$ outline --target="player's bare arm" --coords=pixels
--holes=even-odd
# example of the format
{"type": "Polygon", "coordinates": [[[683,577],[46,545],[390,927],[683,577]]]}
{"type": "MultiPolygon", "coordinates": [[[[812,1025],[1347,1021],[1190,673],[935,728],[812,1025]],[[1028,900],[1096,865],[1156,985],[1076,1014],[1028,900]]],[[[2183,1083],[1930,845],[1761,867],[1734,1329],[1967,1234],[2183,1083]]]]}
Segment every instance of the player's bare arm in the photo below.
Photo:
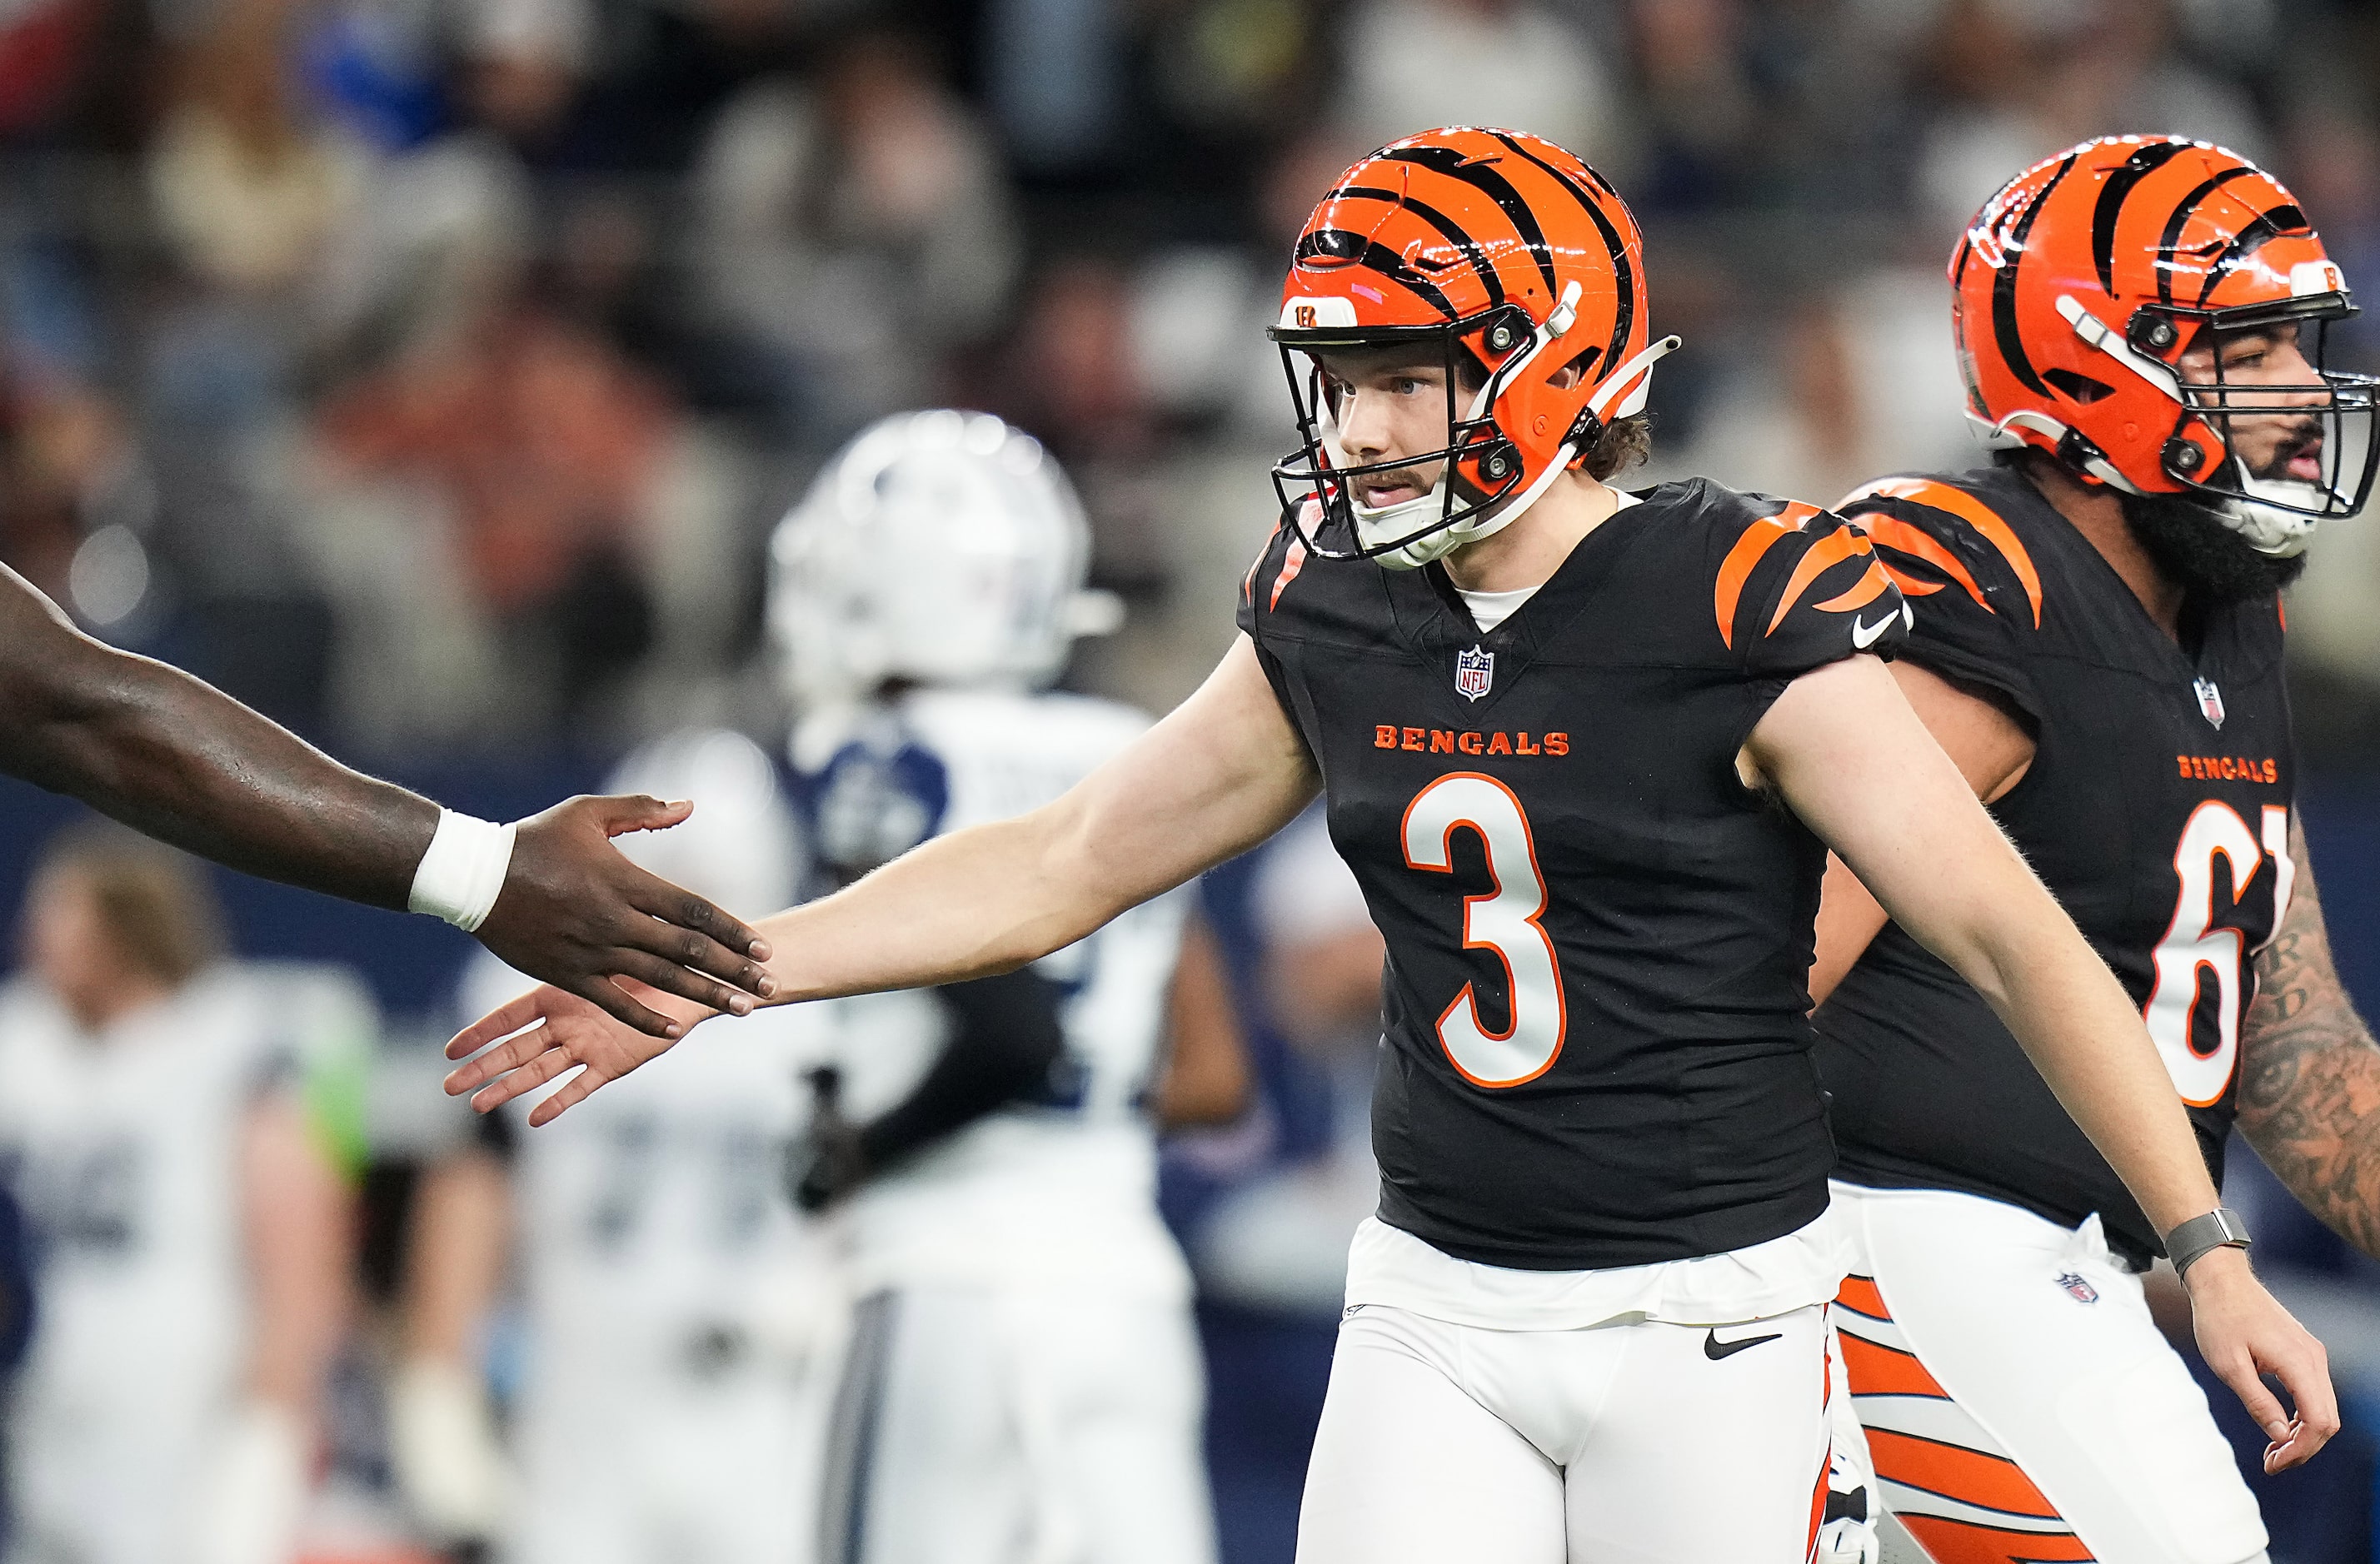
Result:
{"type": "MultiPolygon", "coordinates": [[[[1905,658],[1891,664],[1892,674],[1912,710],[1982,801],[1997,800],[2020,782],[2034,758],[2034,741],[2002,707],[1905,658]]],[[[1837,855],[1829,855],[1816,926],[1815,953],[1808,981],[1813,1007],[1822,1004],[1888,920],[1883,907],[1837,855]]]]}
{"type": "MultiPolygon", "coordinates": [[[[1984,996],[2026,1050],[2068,1111],[2118,1171],[2160,1233],[2220,1204],[2168,1074],[2122,988],[1980,806],[1970,782],[1933,741],[1881,663],[1856,657],[1802,675],[1772,706],[1746,744],[1746,758],[1869,888],[1891,916],[1984,996]]],[[[2193,1263],[2187,1275],[2202,1352],[2277,1446],[2266,1464],[2276,1470],[2307,1460],[2339,1426],[2324,1350],[2255,1280],[2242,1254],[2231,1250],[2193,1263]],[[2295,1423],[2261,1383],[2262,1374],[2278,1375],[2297,1408],[2295,1423]]]]}
{"type": "MultiPolygon", "coordinates": [[[[164,663],[116,649],[78,631],[41,592],[0,566],[0,770],[79,799],[149,834],[246,872],[384,908],[404,909],[442,818],[436,803],[346,767],[207,684],[164,663]]],[[[574,798],[519,823],[497,896],[474,932],[500,958],[644,1029],[675,1025],[612,982],[616,974],[719,1010],[749,1005],[735,991],[766,992],[756,934],[720,909],[637,867],[608,845],[612,835],[675,825],[691,806],[648,798],[574,798]]]]}
{"type": "MultiPolygon", "coordinates": [[[[1117,915],[1268,838],[1299,813],[1319,789],[1318,773],[1265,677],[1252,644],[1242,636],[1202,687],[1135,743],[1052,805],[1026,816],[940,837],[833,895],[763,920],[760,930],[771,946],[772,1003],[945,984],[1012,970],[1077,940],[1117,915]]],[[[461,1059],[540,1021],[449,1075],[449,1093],[477,1092],[472,1105],[484,1112],[582,1065],[586,1068],[531,1114],[539,1125],[667,1049],[671,1039],[638,1035],[548,987],[490,1013],[450,1042],[448,1057],[461,1059]]],[[[711,1012],[682,1001],[654,1000],[688,1026],[711,1012]]]]}
{"type": "Polygon", "coordinates": [[[2239,1127],[2258,1153],[2301,1203],[2363,1252],[2380,1256],[2380,1049],[2338,977],[2301,825],[2292,821],[2289,846],[2299,869],[2288,911],[2277,937],[2253,959],[2259,988],[2242,1024],[2239,1127]]]}

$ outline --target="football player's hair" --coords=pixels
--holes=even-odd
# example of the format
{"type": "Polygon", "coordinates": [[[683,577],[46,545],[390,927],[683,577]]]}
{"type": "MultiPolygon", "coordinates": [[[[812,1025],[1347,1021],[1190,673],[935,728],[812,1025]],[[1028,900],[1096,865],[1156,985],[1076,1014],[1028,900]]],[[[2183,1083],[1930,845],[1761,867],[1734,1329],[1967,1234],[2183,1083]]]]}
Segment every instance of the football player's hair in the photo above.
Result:
{"type": "Polygon", "coordinates": [[[113,822],[68,827],[55,836],[39,855],[36,879],[63,872],[78,878],[90,889],[102,924],[124,958],[156,981],[176,988],[225,952],[223,914],[195,859],[113,822]]]}

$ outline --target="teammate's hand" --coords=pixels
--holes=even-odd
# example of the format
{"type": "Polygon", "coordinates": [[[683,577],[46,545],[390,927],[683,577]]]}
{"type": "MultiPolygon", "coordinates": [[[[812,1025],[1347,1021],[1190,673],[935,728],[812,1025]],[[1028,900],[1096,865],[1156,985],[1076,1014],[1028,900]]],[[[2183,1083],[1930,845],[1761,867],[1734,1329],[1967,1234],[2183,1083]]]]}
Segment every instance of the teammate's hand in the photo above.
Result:
{"type": "Polygon", "coordinates": [[[2325,1348],[2262,1286],[2240,1249],[2216,1249],[2193,1263],[2182,1279],[2191,1295],[2195,1338],[2207,1364],[2234,1390],[2270,1441],[2264,1457],[2264,1471],[2273,1473],[2305,1462],[2338,1430],[2340,1424],[2325,1348]],[[2263,1380],[2267,1374],[2278,1378],[2296,1412],[2293,1419],[2263,1380]]]}
{"type": "Polygon", "coordinates": [[[632,983],[638,996],[670,1013],[660,1017],[668,1035],[652,1037],[612,1017],[594,1004],[550,986],[541,987],[492,1012],[456,1035],[446,1047],[447,1058],[468,1060],[446,1077],[444,1087],[449,1096],[473,1093],[471,1107],[487,1112],[577,1068],[579,1073],[531,1112],[529,1124],[541,1127],[610,1081],[619,1079],[665,1051],[709,1012],[632,983]]]}
{"type": "Polygon", "coordinates": [[[715,1011],[745,1012],[773,989],[762,965],[769,949],[754,931],[706,901],[638,867],[612,846],[609,839],[625,832],[665,829],[686,819],[693,806],[638,796],[579,796],[520,821],[504,887],[477,936],[492,953],[520,971],[589,1001],[612,1016],[654,1037],[673,1037],[670,1020],[638,1001],[614,979],[630,978],[715,1011]]]}

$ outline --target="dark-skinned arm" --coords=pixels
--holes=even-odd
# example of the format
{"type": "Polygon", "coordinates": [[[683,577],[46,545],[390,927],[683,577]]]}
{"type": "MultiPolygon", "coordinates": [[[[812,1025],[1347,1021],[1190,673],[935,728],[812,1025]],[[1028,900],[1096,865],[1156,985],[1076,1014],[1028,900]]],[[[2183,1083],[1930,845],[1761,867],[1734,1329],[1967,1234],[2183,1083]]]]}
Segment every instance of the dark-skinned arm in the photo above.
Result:
{"type": "MultiPolygon", "coordinates": [[[[109,647],[76,629],[49,600],[14,573],[0,566],[0,770],[74,797],[143,832],[248,873],[383,908],[402,909],[440,815],[432,801],[347,768],[205,683],[166,664],[109,647]]],[[[610,979],[625,976],[717,1010],[749,1007],[727,985],[764,995],[765,948],[750,929],[707,903],[635,867],[608,844],[611,835],[674,825],[691,807],[648,798],[580,798],[521,821],[502,891],[476,935],[499,958],[656,1036],[673,1036],[683,1026],[632,999],[610,979]]]]}
{"type": "Polygon", "coordinates": [[[2289,847],[2298,867],[2295,886],[2280,931],[2254,959],[2259,988],[2241,1026],[2238,1127],[2266,1164],[2306,1207],[2363,1253],[2380,1257],[2380,1049],[2338,977],[2301,823],[2292,818],[2289,847]]]}

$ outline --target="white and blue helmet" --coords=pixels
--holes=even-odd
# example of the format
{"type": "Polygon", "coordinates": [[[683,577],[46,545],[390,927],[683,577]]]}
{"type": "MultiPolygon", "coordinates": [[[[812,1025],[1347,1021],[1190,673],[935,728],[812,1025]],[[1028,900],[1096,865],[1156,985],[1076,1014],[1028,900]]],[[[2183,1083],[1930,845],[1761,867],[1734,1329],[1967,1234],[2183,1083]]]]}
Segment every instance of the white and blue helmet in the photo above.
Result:
{"type": "Polygon", "coordinates": [[[773,534],[768,618],[791,696],[803,710],[866,699],[890,679],[940,687],[1038,688],[1057,678],[1075,637],[1112,629],[1118,613],[1112,598],[1085,591],[1090,534],[1075,490],[1038,442],[990,415],[939,409],[892,416],[866,429],[832,460],[773,534]]]}

